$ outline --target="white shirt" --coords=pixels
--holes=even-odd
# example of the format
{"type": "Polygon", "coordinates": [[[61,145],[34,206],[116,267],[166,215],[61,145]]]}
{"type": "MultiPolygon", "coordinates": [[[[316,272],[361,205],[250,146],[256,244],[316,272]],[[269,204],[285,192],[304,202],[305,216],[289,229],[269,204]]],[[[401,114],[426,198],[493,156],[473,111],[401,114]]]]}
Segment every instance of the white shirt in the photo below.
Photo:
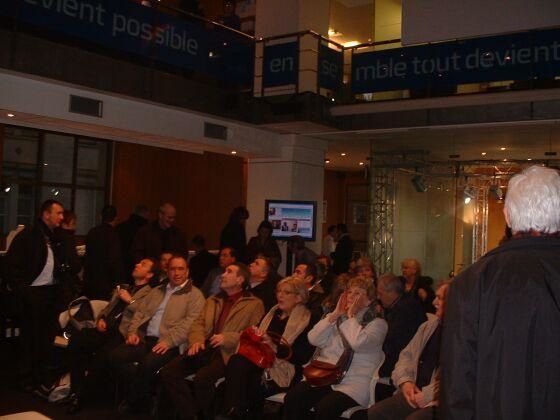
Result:
{"type": "Polygon", "coordinates": [[[53,279],[54,263],[54,258],[52,249],[50,243],[47,243],[47,258],[46,263],[38,277],[34,280],[31,286],[38,286],[53,285],[54,283],[53,279]]]}

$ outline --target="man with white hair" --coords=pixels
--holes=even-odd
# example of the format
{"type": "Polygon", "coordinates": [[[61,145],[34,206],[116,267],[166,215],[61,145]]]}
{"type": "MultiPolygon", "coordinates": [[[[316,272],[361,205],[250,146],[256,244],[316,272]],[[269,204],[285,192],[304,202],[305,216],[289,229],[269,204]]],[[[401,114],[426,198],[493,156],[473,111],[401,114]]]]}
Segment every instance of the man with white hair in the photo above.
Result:
{"type": "Polygon", "coordinates": [[[556,170],[533,165],[512,178],[509,182],[504,211],[506,221],[513,231],[512,239],[490,252],[457,276],[449,291],[446,321],[443,332],[441,367],[441,419],[556,419],[560,410],[560,283],[560,176],[556,170]]]}

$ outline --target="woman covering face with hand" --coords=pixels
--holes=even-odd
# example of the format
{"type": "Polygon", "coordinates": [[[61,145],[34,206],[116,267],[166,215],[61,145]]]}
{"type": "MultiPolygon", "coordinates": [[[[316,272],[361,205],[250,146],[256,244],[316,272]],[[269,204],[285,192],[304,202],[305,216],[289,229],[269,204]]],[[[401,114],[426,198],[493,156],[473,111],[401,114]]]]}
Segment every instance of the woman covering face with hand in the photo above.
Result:
{"type": "Polygon", "coordinates": [[[284,408],[284,419],[304,418],[311,408],[315,408],[316,418],[325,419],[337,419],[346,409],[359,405],[366,407],[370,404],[370,382],[383,360],[382,345],[387,332],[387,324],[383,319],[375,317],[370,307],[375,297],[375,286],[367,279],[357,277],[350,280],[346,290],[340,297],[334,310],[315,325],[308,335],[311,344],[317,346],[319,352],[317,360],[336,365],[345,349],[342,334],[354,353],[351,363],[345,375],[339,384],[323,386],[313,386],[306,382],[296,385],[286,396],[284,408]]]}

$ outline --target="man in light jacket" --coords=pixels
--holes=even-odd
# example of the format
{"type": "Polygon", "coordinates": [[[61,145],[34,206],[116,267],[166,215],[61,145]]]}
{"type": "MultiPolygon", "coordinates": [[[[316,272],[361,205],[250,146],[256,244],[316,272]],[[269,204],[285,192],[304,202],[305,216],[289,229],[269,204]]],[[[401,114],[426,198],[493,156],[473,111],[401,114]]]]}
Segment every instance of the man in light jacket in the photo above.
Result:
{"type": "Polygon", "coordinates": [[[262,301],[246,291],[250,275],[246,266],[240,263],[235,263],[228,266],[221,278],[221,292],[207,299],[204,309],[193,325],[188,336],[189,347],[185,355],[177,357],[161,371],[161,379],[164,391],[183,418],[194,418],[198,410],[209,411],[214,398],[214,382],[225,375],[225,368],[230,356],[236,352],[239,342],[240,332],[251,325],[257,325],[264,314],[264,307],[262,301]],[[189,387],[184,378],[192,373],[196,374],[194,381],[195,400],[189,387]]]}
{"type": "Polygon", "coordinates": [[[172,257],[169,262],[168,271],[169,282],[153,289],[143,301],[141,306],[136,312],[129,326],[126,343],[116,348],[111,354],[111,361],[114,366],[123,366],[135,362],[139,363],[131,380],[129,394],[119,407],[119,412],[123,413],[140,408],[140,404],[145,401],[155,372],[179,354],[179,346],[185,343],[193,321],[199,316],[204,305],[204,299],[202,293],[193,286],[188,276],[188,265],[184,257],[178,255],[172,257]]]}

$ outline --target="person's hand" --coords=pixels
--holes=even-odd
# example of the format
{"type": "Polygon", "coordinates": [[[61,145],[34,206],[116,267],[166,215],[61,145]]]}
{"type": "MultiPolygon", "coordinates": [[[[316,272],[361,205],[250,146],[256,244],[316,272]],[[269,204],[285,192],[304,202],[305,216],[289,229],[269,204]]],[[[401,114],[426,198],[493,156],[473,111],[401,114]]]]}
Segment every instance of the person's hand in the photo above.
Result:
{"type": "Polygon", "coordinates": [[[120,288],[119,288],[117,292],[120,299],[124,302],[128,304],[131,302],[132,298],[130,294],[127,290],[120,288]]]}
{"type": "Polygon", "coordinates": [[[422,301],[426,301],[426,300],[428,296],[427,291],[424,289],[421,288],[417,290],[418,295],[422,301]]]}
{"type": "Polygon", "coordinates": [[[222,334],[216,334],[212,336],[211,336],[209,340],[209,342],[213,348],[219,347],[223,345],[224,341],[224,335],[222,334]]]}
{"type": "Polygon", "coordinates": [[[198,342],[200,343],[195,343],[188,349],[187,354],[188,356],[192,356],[196,355],[199,351],[204,350],[205,350],[205,344],[202,342],[198,342]]]}
{"type": "Polygon", "coordinates": [[[140,337],[136,334],[131,334],[127,337],[126,344],[129,345],[135,346],[138,345],[140,342],[140,337]]]}
{"type": "Polygon", "coordinates": [[[96,328],[99,332],[103,333],[107,332],[107,326],[106,321],[102,318],[101,318],[97,321],[96,328]]]}
{"type": "Polygon", "coordinates": [[[347,307],[347,293],[345,292],[340,296],[334,311],[329,315],[329,321],[332,322],[336,321],[340,316],[346,313],[347,307]]]}
{"type": "Polygon", "coordinates": [[[416,385],[412,382],[408,381],[400,385],[401,392],[402,392],[408,404],[413,408],[420,408],[417,404],[415,399],[415,395],[420,392],[420,391],[416,385]]]}
{"type": "Polygon", "coordinates": [[[354,301],[350,303],[348,307],[347,314],[348,318],[351,318],[355,316],[357,312],[366,307],[366,301],[365,296],[358,296],[354,301]]]}
{"type": "Polygon", "coordinates": [[[419,392],[414,394],[414,400],[418,408],[424,408],[427,404],[424,399],[424,395],[421,391],[419,392]]]}
{"type": "Polygon", "coordinates": [[[166,353],[169,349],[169,345],[164,341],[160,341],[162,342],[158,342],[152,349],[152,352],[162,355],[166,353]]]}

